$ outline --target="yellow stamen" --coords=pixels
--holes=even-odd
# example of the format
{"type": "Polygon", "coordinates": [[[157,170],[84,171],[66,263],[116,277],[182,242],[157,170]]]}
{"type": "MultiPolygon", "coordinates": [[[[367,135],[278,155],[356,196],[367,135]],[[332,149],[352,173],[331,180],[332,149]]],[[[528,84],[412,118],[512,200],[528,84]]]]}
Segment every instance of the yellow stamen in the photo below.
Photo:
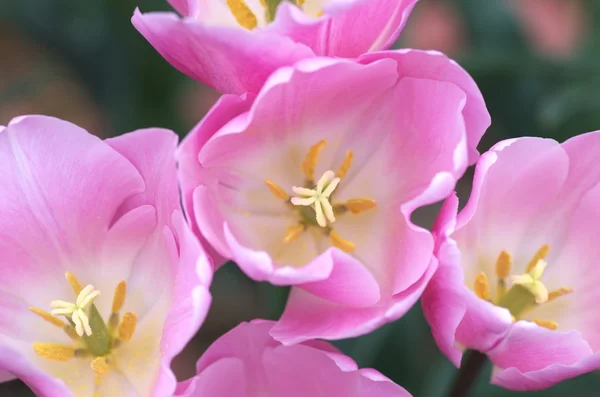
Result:
{"type": "Polygon", "coordinates": [[[250,30],[254,29],[257,25],[257,19],[250,9],[244,1],[245,0],[227,0],[227,4],[238,24],[247,29],[250,30]]]}
{"type": "Polygon", "coordinates": [[[336,177],[340,178],[340,179],[347,175],[347,173],[349,170],[352,164],[353,160],[353,154],[352,150],[348,150],[346,153],[343,161],[337,172],[336,177]]]}
{"type": "Polygon", "coordinates": [[[33,347],[34,351],[41,357],[48,360],[62,362],[67,362],[75,357],[75,349],[71,346],[62,344],[52,343],[34,342],[33,347]]]}
{"type": "Polygon", "coordinates": [[[130,340],[135,332],[136,327],[137,323],[137,317],[134,313],[128,312],[124,314],[118,329],[119,333],[119,340],[126,342],[130,340]]]}
{"type": "Polygon", "coordinates": [[[569,287],[562,287],[558,289],[550,292],[549,291],[547,303],[558,298],[569,294],[573,292],[573,289],[569,287]]]}
{"type": "Polygon", "coordinates": [[[265,183],[273,195],[277,198],[283,200],[289,200],[289,196],[288,195],[283,188],[282,188],[270,179],[265,179],[265,183]]]}
{"type": "Polygon", "coordinates": [[[29,310],[39,316],[47,322],[60,328],[64,328],[67,326],[64,322],[57,318],[53,316],[49,313],[43,310],[33,307],[29,307],[29,310]]]}
{"type": "Polygon", "coordinates": [[[548,320],[542,320],[536,319],[532,321],[539,326],[552,330],[556,330],[558,328],[558,324],[555,322],[548,320]]]}
{"type": "Polygon", "coordinates": [[[262,7],[266,8],[267,7],[266,0],[259,0],[260,3],[262,7]]]}
{"type": "Polygon", "coordinates": [[[495,269],[497,277],[501,279],[504,279],[508,277],[510,273],[512,263],[512,259],[510,254],[506,251],[502,251],[496,261],[495,269]]]}
{"type": "Polygon", "coordinates": [[[305,229],[305,226],[301,224],[291,226],[287,227],[283,241],[286,244],[291,242],[297,239],[305,229]]]}
{"type": "Polygon", "coordinates": [[[329,235],[332,245],[344,251],[345,252],[354,252],[355,250],[355,244],[341,237],[336,231],[332,230],[331,230],[329,234],[329,235]]]}
{"type": "Polygon", "coordinates": [[[304,160],[301,165],[302,170],[307,180],[312,181],[314,180],[314,175],[318,157],[320,153],[327,144],[327,140],[321,140],[310,148],[304,160]]]}
{"type": "Polygon", "coordinates": [[[537,264],[539,260],[544,259],[545,259],[549,251],[550,247],[548,244],[543,244],[538,250],[535,254],[534,256],[528,264],[528,265],[526,269],[526,273],[528,273],[532,271],[537,264]]]}
{"type": "Polygon", "coordinates": [[[110,368],[107,362],[105,357],[95,357],[91,362],[91,367],[95,374],[99,376],[104,376],[108,374],[110,368]]]}
{"type": "Polygon", "coordinates": [[[377,204],[374,200],[367,198],[354,198],[356,199],[351,199],[347,201],[343,206],[348,209],[351,213],[355,214],[359,214],[370,209],[374,208],[377,204]]]}
{"type": "Polygon", "coordinates": [[[482,272],[476,276],[474,286],[474,291],[479,298],[489,301],[491,299],[489,285],[488,280],[486,274],[482,272]]]}
{"type": "Polygon", "coordinates": [[[305,2],[305,0],[296,0],[296,4],[300,7],[302,7],[305,2]]]}
{"type": "Polygon", "coordinates": [[[77,295],[81,292],[83,288],[82,289],[81,285],[75,276],[70,272],[66,272],[65,276],[67,280],[71,286],[76,295],[77,295]]]}
{"type": "Polygon", "coordinates": [[[323,15],[324,13],[324,12],[322,9],[320,10],[316,13],[316,17],[319,17],[323,15]]]}
{"type": "Polygon", "coordinates": [[[112,307],[112,313],[118,313],[122,309],[126,298],[127,286],[125,281],[120,281],[117,285],[114,292],[112,307]]]}

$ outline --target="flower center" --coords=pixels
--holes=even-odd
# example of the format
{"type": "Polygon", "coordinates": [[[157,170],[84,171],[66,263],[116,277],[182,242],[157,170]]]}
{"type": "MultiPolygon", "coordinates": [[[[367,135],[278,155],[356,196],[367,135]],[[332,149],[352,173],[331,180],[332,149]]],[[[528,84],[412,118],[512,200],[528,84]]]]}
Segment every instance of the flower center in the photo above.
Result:
{"type": "Polygon", "coordinates": [[[94,300],[100,295],[100,291],[95,290],[92,284],[82,288],[80,283],[72,273],[67,272],[66,277],[77,297],[75,303],[56,300],[49,303],[53,309],[50,313],[32,306],[30,310],[52,325],[62,328],[72,340],[72,344],[66,344],[35,342],[32,347],[38,355],[48,360],[62,362],[69,361],[74,358],[85,358],[92,357],[91,367],[97,376],[105,376],[115,363],[112,357],[115,351],[122,343],[127,342],[133,337],[137,323],[137,316],[133,313],[127,312],[121,317],[120,312],[124,306],[126,295],[126,281],[121,281],[116,287],[114,293],[111,314],[107,325],[94,304],[94,300]],[[66,323],[58,317],[65,317],[66,323]]]}
{"type": "MultiPolygon", "coordinates": [[[[491,297],[487,275],[483,272],[475,277],[474,291],[478,297],[501,307],[507,308],[516,320],[529,311],[542,304],[552,301],[574,291],[569,287],[563,287],[549,292],[541,279],[547,266],[545,259],[548,254],[550,247],[546,244],[539,248],[528,264],[525,274],[509,276],[512,265],[512,258],[508,252],[502,251],[497,259],[495,266],[497,281],[495,298],[491,297]],[[512,280],[512,286],[507,288],[507,279],[512,280]]],[[[558,324],[551,320],[535,319],[535,323],[546,328],[554,330],[558,328],[558,324]]]]}
{"type": "MultiPolygon", "coordinates": [[[[231,13],[238,24],[245,29],[252,30],[258,26],[259,22],[257,17],[245,0],[226,0],[226,3],[231,13]]],[[[282,0],[259,0],[261,8],[261,12],[264,13],[265,19],[268,23],[274,19],[277,6],[282,0]]],[[[307,14],[315,14],[312,16],[319,16],[323,14],[322,10],[319,9],[315,10],[307,4],[305,0],[295,0],[295,4],[307,14]]]]}
{"type": "Polygon", "coordinates": [[[330,170],[324,172],[317,182],[314,182],[315,170],[320,152],[327,146],[327,141],[322,140],[311,147],[301,165],[305,178],[303,187],[294,186],[290,189],[298,196],[290,197],[286,191],[270,179],[265,180],[266,185],[274,196],[289,203],[290,207],[297,215],[298,221],[287,228],[283,242],[288,243],[295,240],[309,228],[315,228],[329,236],[332,245],[346,252],[355,252],[355,245],[350,241],[343,239],[339,233],[334,230],[332,225],[336,220],[336,216],[349,212],[356,215],[375,207],[377,202],[369,198],[356,198],[338,203],[332,203],[332,196],[336,189],[350,169],[353,159],[353,152],[348,150],[336,174],[330,170]]]}

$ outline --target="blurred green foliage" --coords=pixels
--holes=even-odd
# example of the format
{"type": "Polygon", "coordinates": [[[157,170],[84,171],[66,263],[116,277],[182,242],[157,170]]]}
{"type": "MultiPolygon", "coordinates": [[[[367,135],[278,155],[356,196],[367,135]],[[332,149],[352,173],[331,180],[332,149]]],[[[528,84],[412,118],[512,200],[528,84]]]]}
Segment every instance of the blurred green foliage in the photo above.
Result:
{"type": "MultiPolygon", "coordinates": [[[[159,0],[20,0],[0,2],[0,25],[10,25],[12,34],[24,35],[66,63],[107,120],[107,136],[149,126],[169,127],[183,136],[193,124],[181,116],[181,108],[189,105],[184,94],[186,88],[201,86],[179,73],[163,60],[129,23],[136,5],[145,11],[169,9],[165,1],[159,0]]],[[[573,57],[553,59],[537,54],[525,40],[522,27],[504,0],[445,0],[457,5],[470,42],[468,48],[457,56],[457,60],[472,74],[482,90],[494,122],[480,147],[484,150],[501,139],[525,135],[551,137],[561,141],[580,133],[600,128],[600,72],[600,0],[584,1],[590,28],[582,47],[573,57]]],[[[418,397],[445,396],[458,372],[437,349],[418,306],[403,318],[363,337],[335,342],[337,346],[356,360],[360,366],[376,368],[418,397]]],[[[251,282],[232,263],[216,273],[213,289],[215,304],[207,322],[180,362],[178,373],[183,377],[193,373],[193,362],[212,341],[240,321],[261,317],[276,319],[284,308],[287,289],[251,282]]],[[[471,395],[496,397],[518,395],[541,396],[596,396],[600,394],[600,376],[592,373],[542,392],[513,393],[487,384],[491,368],[487,366],[471,395]]],[[[33,68],[25,81],[9,81],[0,86],[0,109],[21,95],[46,76],[41,68],[33,68]]],[[[29,396],[25,386],[15,381],[0,386],[0,396],[29,396]]],[[[416,220],[428,226],[434,214],[430,211],[416,220]]],[[[198,108],[195,119],[199,121],[205,110],[198,108]]],[[[4,61],[0,57],[0,76],[4,61]]]]}

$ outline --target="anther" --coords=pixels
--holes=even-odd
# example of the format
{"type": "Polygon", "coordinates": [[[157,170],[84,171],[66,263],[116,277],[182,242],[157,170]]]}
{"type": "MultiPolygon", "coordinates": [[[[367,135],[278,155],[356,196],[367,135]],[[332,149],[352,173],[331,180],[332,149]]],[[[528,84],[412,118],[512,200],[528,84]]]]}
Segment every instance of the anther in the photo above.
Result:
{"type": "Polygon", "coordinates": [[[234,17],[240,26],[250,30],[254,29],[257,25],[257,19],[248,6],[243,0],[227,0],[226,3],[234,17]]]}
{"type": "Polygon", "coordinates": [[[273,195],[277,198],[283,200],[289,200],[289,196],[288,195],[283,188],[282,188],[270,179],[265,179],[265,183],[273,195]]]}
{"type": "Polygon", "coordinates": [[[33,347],[34,351],[41,357],[48,360],[61,362],[65,362],[69,361],[75,357],[75,349],[71,346],[62,344],[52,343],[34,342],[33,347]]]}
{"type": "Polygon", "coordinates": [[[491,297],[487,275],[483,272],[482,272],[476,276],[474,284],[474,291],[477,296],[482,299],[490,301],[491,297]]]}
{"type": "Polygon", "coordinates": [[[345,155],[344,159],[336,174],[337,177],[341,179],[342,178],[346,176],[352,164],[353,160],[353,154],[352,150],[348,150],[345,155]]]}
{"type": "Polygon", "coordinates": [[[376,207],[377,203],[373,200],[368,198],[354,198],[356,199],[351,199],[347,201],[344,205],[345,208],[349,210],[353,214],[359,214],[372,208],[376,207]]]}
{"type": "Polygon", "coordinates": [[[66,272],[65,277],[71,286],[76,295],[78,295],[82,290],[81,284],[79,282],[75,276],[70,272],[66,272]]]}
{"type": "Polygon", "coordinates": [[[308,181],[314,181],[314,174],[317,163],[317,160],[320,153],[327,144],[327,140],[321,140],[310,148],[304,160],[301,165],[302,170],[305,176],[308,181]]]}
{"type": "Polygon", "coordinates": [[[530,273],[538,263],[539,260],[541,260],[545,259],[549,252],[550,246],[547,244],[543,244],[537,251],[534,255],[533,257],[528,264],[526,269],[526,273],[530,273]]]}
{"type": "Polygon", "coordinates": [[[134,313],[128,312],[124,314],[118,329],[119,335],[119,339],[124,342],[131,340],[135,331],[137,323],[137,317],[134,313]]]}
{"type": "Polygon", "coordinates": [[[336,231],[332,230],[329,233],[329,235],[330,239],[333,246],[342,250],[342,251],[350,253],[355,251],[355,244],[341,237],[336,231]]]}
{"type": "Polygon", "coordinates": [[[29,307],[29,310],[34,313],[41,317],[42,319],[51,324],[57,327],[61,328],[65,328],[66,324],[62,321],[56,317],[55,318],[52,314],[40,309],[33,307],[29,307]]]}
{"type": "Polygon", "coordinates": [[[555,330],[558,328],[558,324],[555,322],[548,320],[542,320],[536,319],[532,321],[539,326],[546,328],[550,330],[555,330]]]}
{"type": "Polygon", "coordinates": [[[501,279],[504,279],[508,277],[510,273],[512,263],[512,259],[510,254],[506,251],[501,251],[498,257],[496,262],[495,267],[496,276],[501,279]]]}
{"type": "Polygon", "coordinates": [[[126,298],[127,286],[126,281],[122,281],[117,284],[114,293],[112,307],[112,313],[118,313],[122,309],[126,298]]]}
{"type": "Polygon", "coordinates": [[[562,287],[560,288],[552,291],[548,293],[548,297],[547,302],[549,302],[558,298],[569,294],[573,292],[573,289],[569,287],[562,287]]]}
{"type": "Polygon", "coordinates": [[[104,376],[108,374],[109,370],[110,369],[105,357],[95,357],[91,362],[91,367],[95,374],[99,376],[104,376]]]}
{"type": "Polygon", "coordinates": [[[283,241],[286,244],[291,242],[297,239],[305,229],[305,225],[299,224],[295,224],[297,225],[293,225],[286,228],[285,235],[283,241]]]}

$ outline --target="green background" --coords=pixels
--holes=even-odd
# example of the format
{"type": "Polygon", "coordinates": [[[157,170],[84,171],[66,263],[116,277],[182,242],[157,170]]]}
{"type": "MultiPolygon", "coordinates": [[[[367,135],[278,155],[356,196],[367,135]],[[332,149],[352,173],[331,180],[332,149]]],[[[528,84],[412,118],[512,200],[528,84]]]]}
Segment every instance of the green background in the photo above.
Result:
{"type": "MultiPolygon", "coordinates": [[[[160,57],[129,23],[136,5],[144,11],[169,9],[162,0],[20,0],[0,2],[0,124],[5,124],[14,116],[24,113],[43,113],[69,119],[103,138],[143,127],[158,126],[173,129],[183,136],[204,114],[217,97],[215,93],[179,73],[160,57]]],[[[562,141],[577,134],[600,128],[600,0],[557,0],[577,3],[584,11],[587,29],[575,49],[566,55],[553,55],[535,48],[527,38],[526,27],[506,0],[422,0],[415,10],[410,28],[423,14],[427,3],[449,3],[458,15],[464,41],[450,53],[474,76],[486,99],[493,122],[480,147],[483,151],[498,140],[523,135],[546,136],[562,141]]],[[[355,359],[360,366],[376,368],[416,396],[446,396],[458,371],[438,352],[418,305],[402,319],[360,338],[334,342],[346,353],[355,359]]],[[[210,315],[198,335],[173,365],[178,376],[182,380],[193,374],[195,362],[210,343],[240,322],[258,317],[276,319],[283,309],[288,290],[250,281],[231,263],[216,272],[213,288],[214,302],[210,315]]],[[[476,384],[471,396],[600,396],[600,375],[591,373],[542,392],[520,393],[506,391],[488,384],[490,369],[488,365],[476,384]]],[[[21,382],[14,381],[0,385],[0,396],[19,397],[33,395],[21,382]]],[[[430,226],[436,206],[415,213],[415,222],[430,226]]],[[[457,188],[464,198],[469,189],[469,172],[457,188]]],[[[429,27],[424,25],[418,31],[427,33],[429,27]]],[[[406,40],[403,36],[397,45],[401,48],[406,40]]],[[[559,31],[566,28],[558,24],[553,28],[559,31]]]]}

